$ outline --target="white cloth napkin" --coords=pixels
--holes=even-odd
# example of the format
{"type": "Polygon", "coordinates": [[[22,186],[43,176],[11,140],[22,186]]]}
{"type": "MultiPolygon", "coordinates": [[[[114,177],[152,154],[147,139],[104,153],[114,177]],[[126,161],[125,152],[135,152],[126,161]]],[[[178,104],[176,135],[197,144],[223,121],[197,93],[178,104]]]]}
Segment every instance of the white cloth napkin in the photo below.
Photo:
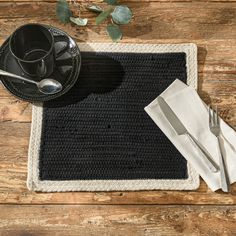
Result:
{"type": "MultiPolygon", "coordinates": [[[[215,163],[219,164],[219,151],[216,137],[210,132],[209,125],[208,110],[206,104],[201,99],[194,88],[188,86],[179,80],[177,78],[161,95],[182,122],[192,136],[197,139],[213,158],[215,163]]],[[[194,147],[186,135],[177,135],[162,112],[156,99],[148,105],[145,110],[152,119],[165,134],[180,152],[199,174],[213,191],[221,188],[220,179],[220,173],[219,171],[215,173],[211,172],[203,160],[204,157],[194,147]]],[[[220,124],[223,137],[222,141],[224,149],[223,151],[226,160],[228,173],[229,173],[230,183],[236,182],[236,132],[221,119],[220,124]]]]}

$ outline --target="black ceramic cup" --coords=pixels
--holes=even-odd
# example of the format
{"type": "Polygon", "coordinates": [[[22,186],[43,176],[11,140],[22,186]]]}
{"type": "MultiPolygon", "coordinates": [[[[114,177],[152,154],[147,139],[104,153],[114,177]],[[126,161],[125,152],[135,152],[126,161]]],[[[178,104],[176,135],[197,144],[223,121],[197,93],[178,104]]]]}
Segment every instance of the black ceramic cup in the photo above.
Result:
{"type": "Polygon", "coordinates": [[[48,29],[48,28],[42,25],[38,24],[28,24],[22,26],[15,31],[10,38],[9,45],[11,53],[16,60],[22,68],[23,72],[30,76],[44,78],[49,76],[53,72],[54,64],[54,38],[52,34],[48,29]]]}

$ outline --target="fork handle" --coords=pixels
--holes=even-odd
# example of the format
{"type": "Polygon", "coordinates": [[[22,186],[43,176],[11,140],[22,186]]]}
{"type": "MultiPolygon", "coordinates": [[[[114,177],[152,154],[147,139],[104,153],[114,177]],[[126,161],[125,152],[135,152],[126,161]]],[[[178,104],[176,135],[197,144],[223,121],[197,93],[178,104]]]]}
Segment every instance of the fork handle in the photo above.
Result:
{"type": "Polygon", "coordinates": [[[198,142],[190,133],[186,133],[186,134],[194,147],[199,150],[202,155],[203,157],[204,155],[204,159],[203,159],[205,163],[212,172],[216,172],[220,169],[218,167],[214,162],[208,153],[206,153],[206,151],[202,148],[198,142]]]}
{"type": "Polygon", "coordinates": [[[220,169],[221,183],[221,187],[224,192],[229,192],[230,188],[229,179],[228,175],[225,161],[224,156],[222,152],[222,148],[223,148],[221,143],[220,140],[220,136],[217,136],[218,143],[218,147],[220,152],[219,163],[220,169]]]}

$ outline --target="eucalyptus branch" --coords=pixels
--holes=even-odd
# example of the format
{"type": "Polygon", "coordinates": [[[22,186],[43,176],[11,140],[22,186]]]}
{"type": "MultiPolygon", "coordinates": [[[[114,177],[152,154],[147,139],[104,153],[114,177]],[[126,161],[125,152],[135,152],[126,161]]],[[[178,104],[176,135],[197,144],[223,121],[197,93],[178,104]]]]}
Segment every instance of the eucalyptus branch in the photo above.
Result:
{"type": "MultiPolygon", "coordinates": [[[[98,14],[95,20],[97,25],[98,25],[110,18],[111,23],[107,23],[106,30],[111,39],[115,42],[117,42],[122,39],[122,32],[119,25],[129,24],[132,18],[132,13],[129,7],[122,5],[118,5],[118,0],[102,0],[110,7],[105,9],[88,1],[87,2],[87,6],[84,8],[89,11],[94,12],[98,14]]],[[[70,6],[66,0],[58,0],[56,10],[56,14],[59,20],[64,23],[68,23],[71,22],[79,26],[86,26],[88,22],[88,18],[82,18],[80,17],[82,5],[75,0],[71,0],[79,9],[79,17],[74,16],[71,10],[70,11],[70,6]]]]}

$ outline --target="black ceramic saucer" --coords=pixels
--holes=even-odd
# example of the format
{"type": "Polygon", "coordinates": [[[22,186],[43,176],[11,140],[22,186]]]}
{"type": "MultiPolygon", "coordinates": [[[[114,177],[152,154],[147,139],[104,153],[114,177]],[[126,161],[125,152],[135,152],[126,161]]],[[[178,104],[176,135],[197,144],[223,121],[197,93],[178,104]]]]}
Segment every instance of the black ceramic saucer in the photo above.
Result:
{"type": "MultiPolygon", "coordinates": [[[[11,78],[7,78],[3,76],[0,76],[2,82],[6,89],[19,98],[29,101],[34,102],[41,102],[50,100],[58,97],[66,93],[75,83],[78,77],[80,69],[81,63],[81,55],[78,47],[75,41],[71,37],[61,30],[50,26],[47,26],[53,35],[55,40],[55,54],[56,60],[54,70],[50,77],[58,81],[62,84],[63,88],[61,92],[51,95],[47,95],[40,93],[35,85],[11,78]],[[69,39],[65,43],[65,37],[69,39]]],[[[10,52],[9,47],[9,37],[3,44],[0,49],[0,69],[28,78],[38,81],[41,79],[39,78],[31,78],[23,72],[21,68],[18,64],[14,59],[10,52]]]]}

